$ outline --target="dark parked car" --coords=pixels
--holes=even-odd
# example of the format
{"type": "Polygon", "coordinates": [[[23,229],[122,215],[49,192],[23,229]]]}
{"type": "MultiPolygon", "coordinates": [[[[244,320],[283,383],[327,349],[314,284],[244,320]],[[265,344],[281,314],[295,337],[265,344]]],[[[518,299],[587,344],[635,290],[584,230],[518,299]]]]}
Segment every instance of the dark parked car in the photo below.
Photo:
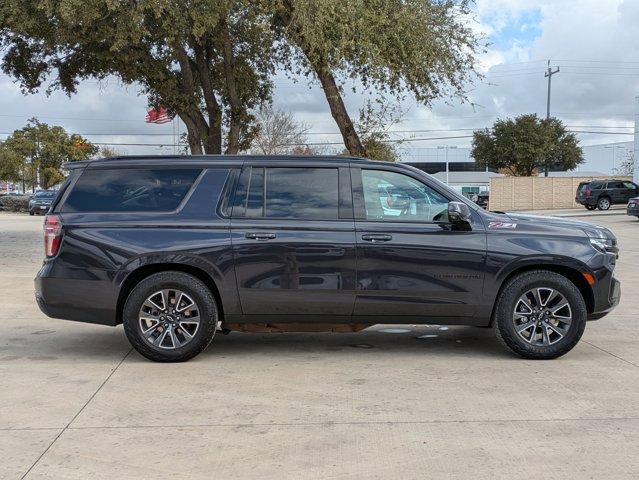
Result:
{"type": "Polygon", "coordinates": [[[584,205],[586,209],[591,210],[597,208],[600,210],[608,210],[612,204],[625,204],[632,198],[639,195],[639,188],[634,182],[619,180],[608,180],[606,181],[601,181],[581,182],[578,186],[575,199],[577,203],[584,205]]]}
{"type": "Polygon", "coordinates": [[[627,214],[633,216],[635,216],[639,218],[639,197],[635,197],[630,199],[627,206],[627,214]]]}
{"type": "Polygon", "coordinates": [[[33,216],[33,215],[38,214],[45,214],[49,209],[57,193],[56,191],[48,190],[43,190],[35,193],[32,197],[29,202],[29,214],[33,216]]]}
{"type": "Polygon", "coordinates": [[[489,204],[489,193],[487,192],[482,192],[478,194],[475,194],[471,197],[472,201],[484,209],[487,209],[489,204]]]}
{"type": "Polygon", "coordinates": [[[35,281],[37,302],[44,313],[52,317],[114,326],[122,323],[130,342],[142,355],[157,361],[184,361],[200,353],[218,331],[357,331],[376,323],[469,325],[494,328],[502,342],[524,358],[545,359],[561,356],[576,346],[588,320],[604,317],[620,300],[620,284],[613,276],[617,255],[617,240],[609,230],[587,223],[544,217],[487,212],[424,172],[408,166],[350,158],[292,157],[201,156],[197,157],[125,158],[72,163],[68,180],[45,220],[45,259],[35,281]]]}

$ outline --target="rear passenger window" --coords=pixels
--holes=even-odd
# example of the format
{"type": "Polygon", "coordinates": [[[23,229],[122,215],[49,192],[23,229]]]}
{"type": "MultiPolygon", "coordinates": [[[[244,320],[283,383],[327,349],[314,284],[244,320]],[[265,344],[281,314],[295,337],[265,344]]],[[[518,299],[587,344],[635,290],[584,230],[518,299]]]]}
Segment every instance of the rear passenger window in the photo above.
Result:
{"type": "Polygon", "coordinates": [[[334,168],[267,168],[265,183],[265,216],[271,218],[291,218],[317,220],[338,218],[338,169],[334,168]]]}
{"type": "Polygon", "coordinates": [[[609,182],[607,188],[610,189],[616,189],[625,188],[623,183],[621,182],[609,182]]]}
{"type": "MultiPolygon", "coordinates": [[[[290,168],[270,167],[264,168],[252,167],[246,194],[241,186],[238,195],[245,196],[246,214],[243,209],[241,204],[234,211],[233,216],[244,216],[252,218],[284,218],[314,220],[331,220],[338,219],[339,190],[338,173],[338,168],[290,168]]],[[[237,199],[237,203],[242,203],[242,199],[237,199]]]]}
{"type": "Polygon", "coordinates": [[[163,212],[175,210],[186,195],[200,173],[202,169],[91,169],[84,172],[74,186],[62,208],[62,212],[163,212]]]}

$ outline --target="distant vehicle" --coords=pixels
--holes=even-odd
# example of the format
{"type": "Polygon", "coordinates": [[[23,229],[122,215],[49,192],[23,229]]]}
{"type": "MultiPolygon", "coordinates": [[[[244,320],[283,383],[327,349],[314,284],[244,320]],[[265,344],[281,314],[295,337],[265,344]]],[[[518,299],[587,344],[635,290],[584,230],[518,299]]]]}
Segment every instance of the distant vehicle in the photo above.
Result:
{"type": "Polygon", "coordinates": [[[36,279],[36,299],[43,312],[52,317],[114,326],[123,323],[127,337],[140,354],[157,361],[184,361],[197,355],[210,343],[216,331],[357,331],[376,323],[470,325],[493,328],[504,344],[525,358],[548,359],[565,354],[578,343],[587,321],[604,317],[620,302],[620,284],[613,275],[618,253],[617,240],[610,230],[587,223],[547,217],[485,211],[461,194],[419,170],[404,165],[342,157],[198,156],[190,157],[135,157],[70,163],[70,175],[44,221],[45,259],[36,279]]]}
{"type": "Polygon", "coordinates": [[[46,213],[49,209],[57,193],[56,191],[48,190],[44,190],[35,193],[29,202],[29,214],[32,216],[36,214],[42,214],[46,213]]]}
{"type": "Polygon", "coordinates": [[[639,219],[639,197],[635,197],[630,199],[627,206],[627,214],[631,216],[635,216],[639,219]]]}
{"type": "Polygon", "coordinates": [[[481,193],[472,195],[471,200],[478,205],[484,209],[488,209],[489,199],[489,193],[487,192],[483,192],[481,193]]]}
{"type": "Polygon", "coordinates": [[[577,188],[576,197],[575,199],[578,204],[584,205],[586,209],[593,210],[597,208],[600,210],[608,210],[612,204],[625,204],[632,198],[639,195],[639,186],[630,181],[616,180],[596,180],[598,181],[581,182],[577,188]]]}

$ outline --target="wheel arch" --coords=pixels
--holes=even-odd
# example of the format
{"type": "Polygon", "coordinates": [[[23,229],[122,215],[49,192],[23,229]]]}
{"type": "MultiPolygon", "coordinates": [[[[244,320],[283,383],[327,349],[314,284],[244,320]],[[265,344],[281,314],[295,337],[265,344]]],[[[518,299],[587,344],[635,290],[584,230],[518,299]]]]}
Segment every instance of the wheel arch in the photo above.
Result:
{"type": "Polygon", "coordinates": [[[588,313],[593,313],[595,306],[594,292],[591,287],[583,276],[584,269],[574,265],[559,263],[537,263],[531,264],[520,265],[504,273],[500,278],[500,285],[492,309],[490,325],[493,324],[494,311],[497,303],[497,299],[508,282],[516,276],[529,271],[550,271],[562,275],[573,283],[580,292],[584,300],[586,307],[588,313]]]}
{"type": "Polygon", "coordinates": [[[116,324],[122,323],[122,316],[125,302],[133,289],[138,283],[153,274],[168,271],[176,271],[189,274],[195,277],[204,283],[213,295],[218,305],[219,311],[220,319],[224,319],[224,309],[218,286],[210,274],[201,268],[189,264],[165,262],[167,263],[156,263],[143,265],[130,272],[123,281],[120,287],[116,308],[116,324]]]}

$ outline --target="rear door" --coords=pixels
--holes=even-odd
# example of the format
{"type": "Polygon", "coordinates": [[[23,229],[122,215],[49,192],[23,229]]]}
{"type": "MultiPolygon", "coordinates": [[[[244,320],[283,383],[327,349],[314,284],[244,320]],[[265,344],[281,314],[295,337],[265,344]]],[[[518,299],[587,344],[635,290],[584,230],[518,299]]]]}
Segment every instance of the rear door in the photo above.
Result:
{"type": "Polygon", "coordinates": [[[369,316],[391,316],[395,319],[402,316],[437,317],[470,317],[475,314],[483,289],[486,248],[486,231],[476,212],[471,227],[468,231],[455,230],[448,222],[447,210],[449,199],[434,184],[428,184],[403,170],[394,170],[390,167],[367,167],[352,169],[356,223],[358,266],[357,291],[354,315],[369,316]]]}
{"type": "Polygon", "coordinates": [[[619,181],[610,181],[607,185],[607,192],[611,199],[613,204],[624,203],[626,198],[626,189],[623,182],[619,181]]]}
{"type": "Polygon", "coordinates": [[[346,164],[333,166],[308,160],[304,167],[282,161],[257,163],[243,167],[232,205],[231,227],[237,286],[244,315],[259,316],[278,315],[278,321],[287,321],[286,316],[315,316],[328,315],[351,316],[354,303],[355,277],[355,239],[349,169],[346,164]]]}

